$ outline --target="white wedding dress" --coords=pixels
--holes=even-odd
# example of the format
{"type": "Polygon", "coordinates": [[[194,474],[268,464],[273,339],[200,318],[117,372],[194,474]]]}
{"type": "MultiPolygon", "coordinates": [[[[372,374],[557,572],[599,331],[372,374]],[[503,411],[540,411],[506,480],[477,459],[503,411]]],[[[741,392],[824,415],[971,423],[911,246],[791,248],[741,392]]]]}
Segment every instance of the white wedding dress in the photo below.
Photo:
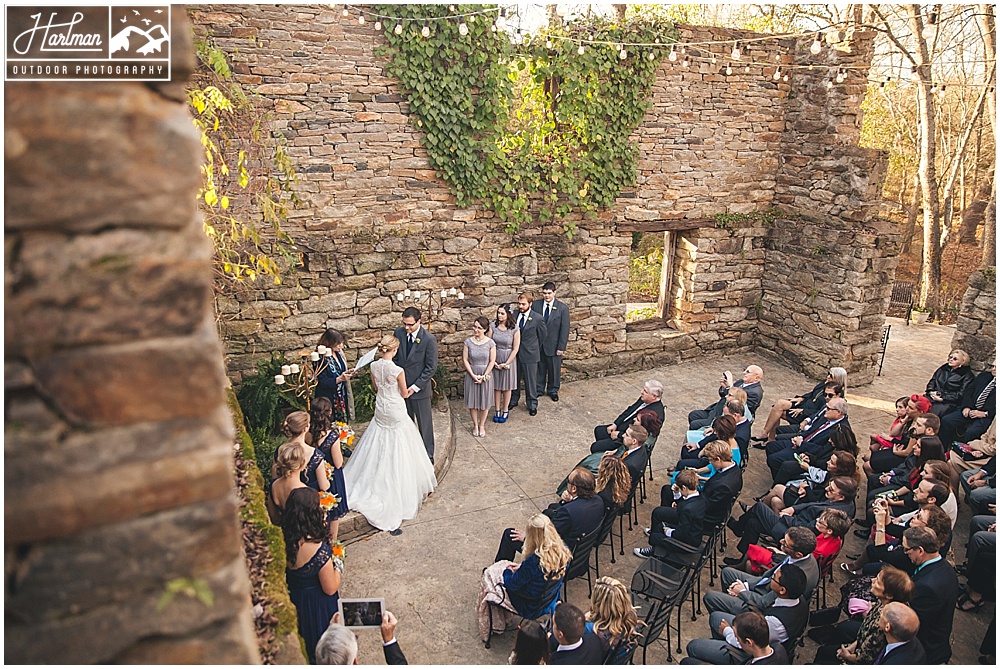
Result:
{"type": "Polygon", "coordinates": [[[381,530],[396,530],[403,521],[415,518],[423,500],[437,487],[434,469],[428,457],[418,429],[407,414],[404,400],[399,391],[396,377],[404,371],[390,360],[379,359],[371,363],[371,372],[378,388],[373,419],[363,434],[343,470],[350,508],[363,514],[371,525],[381,530]]]}

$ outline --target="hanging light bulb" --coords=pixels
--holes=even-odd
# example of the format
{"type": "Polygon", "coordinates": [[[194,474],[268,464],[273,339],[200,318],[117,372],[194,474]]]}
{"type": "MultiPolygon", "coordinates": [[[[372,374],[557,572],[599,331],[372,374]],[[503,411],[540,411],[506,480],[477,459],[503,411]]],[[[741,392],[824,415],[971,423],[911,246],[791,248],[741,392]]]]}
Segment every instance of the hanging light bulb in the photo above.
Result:
{"type": "Polygon", "coordinates": [[[497,33],[497,26],[494,22],[490,27],[491,31],[495,33],[496,31],[497,33]]]}
{"type": "Polygon", "coordinates": [[[553,47],[553,43],[551,39],[547,39],[545,43],[545,45],[547,49],[551,49],[553,47]]]}
{"type": "Polygon", "coordinates": [[[937,22],[937,12],[932,11],[929,16],[927,21],[921,33],[923,38],[927,40],[933,40],[936,34],[937,28],[936,24],[937,22]]]}
{"type": "Polygon", "coordinates": [[[775,56],[775,60],[779,62],[780,62],[781,58],[780,54],[776,54],[775,56]]]}
{"type": "Polygon", "coordinates": [[[398,23],[397,23],[393,30],[396,35],[401,35],[403,31],[403,29],[402,24],[398,23]]]}
{"type": "Polygon", "coordinates": [[[734,60],[740,60],[742,56],[742,52],[740,47],[739,42],[736,42],[733,47],[731,54],[731,58],[734,60]]]}
{"type": "Polygon", "coordinates": [[[784,82],[788,82],[789,80],[789,76],[786,71],[786,73],[783,75],[782,79],[784,82]]]}
{"type": "Polygon", "coordinates": [[[425,38],[429,37],[430,35],[430,30],[428,26],[424,25],[421,29],[421,35],[425,38]]]}
{"type": "Polygon", "coordinates": [[[836,76],[836,83],[842,83],[845,79],[845,75],[842,69],[838,69],[836,76]]]}
{"type": "Polygon", "coordinates": [[[822,51],[821,33],[817,32],[812,43],[810,47],[810,51],[813,55],[817,55],[822,51]]]}
{"type": "Polygon", "coordinates": [[[653,61],[655,60],[655,53],[652,51],[650,51],[647,55],[648,60],[653,61]]]}
{"type": "Polygon", "coordinates": [[[584,45],[580,44],[578,48],[577,53],[580,55],[584,55],[585,51],[584,45]]]}
{"type": "Polygon", "coordinates": [[[364,14],[360,14],[358,18],[358,21],[359,25],[364,25],[366,20],[364,14]]]}
{"type": "Polygon", "coordinates": [[[686,68],[689,67],[690,63],[689,59],[686,55],[682,62],[682,66],[686,68]]]}
{"type": "Polygon", "coordinates": [[[778,81],[781,77],[781,68],[777,68],[774,73],[772,77],[774,81],[778,81]]]}
{"type": "Polygon", "coordinates": [[[717,59],[715,55],[713,54],[710,61],[712,65],[715,65],[717,63],[717,59]]]}
{"type": "Polygon", "coordinates": [[[453,13],[456,11],[456,8],[454,4],[450,5],[449,6],[449,11],[453,13]]]}
{"type": "Polygon", "coordinates": [[[681,49],[681,53],[682,55],[687,53],[687,51],[686,46],[682,46],[681,49]]]}
{"type": "Polygon", "coordinates": [[[476,15],[474,14],[470,15],[469,14],[468,21],[470,23],[475,23],[476,19],[476,15]]]}
{"type": "Polygon", "coordinates": [[[623,47],[619,52],[619,60],[623,60],[627,59],[628,55],[628,54],[627,50],[623,47]]]}
{"type": "Polygon", "coordinates": [[[750,71],[750,66],[748,63],[745,67],[744,72],[747,74],[749,74],[751,70],[750,71]]]}
{"type": "Polygon", "coordinates": [[[557,5],[556,12],[557,16],[561,18],[565,17],[566,13],[566,8],[560,5],[557,5]]]}
{"type": "Polygon", "coordinates": [[[374,29],[377,31],[381,31],[382,29],[382,25],[381,21],[376,21],[374,25],[374,29]]]}
{"type": "Polygon", "coordinates": [[[501,15],[496,18],[495,25],[498,30],[503,30],[506,26],[506,17],[501,14],[501,15]]]}
{"type": "Polygon", "coordinates": [[[672,45],[669,53],[668,58],[671,62],[676,62],[677,58],[677,54],[674,47],[672,45]]]}
{"type": "Polygon", "coordinates": [[[826,83],[826,88],[828,89],[832,89],[834,85],[834,81],[832,79],[828,79],[826,83]]]}
{"type": "Polygon", "coordinates": [[[460,35],[465,36],[468,34],[468,26],[465,22],[461,22],[458,28],[460,35]]]}
{"type": "Polygon", "coordinates": [[[342,11],[342,16],[346,18],[349,17],[350,13],[348,8],[345,5],[345,7],[342,11]]]}
{"type": "Polygon", "coordinates": [[[733,74],[733,70],[731,65],[727,65],[725,72],[727,76],[731,76],[733,74]]]}

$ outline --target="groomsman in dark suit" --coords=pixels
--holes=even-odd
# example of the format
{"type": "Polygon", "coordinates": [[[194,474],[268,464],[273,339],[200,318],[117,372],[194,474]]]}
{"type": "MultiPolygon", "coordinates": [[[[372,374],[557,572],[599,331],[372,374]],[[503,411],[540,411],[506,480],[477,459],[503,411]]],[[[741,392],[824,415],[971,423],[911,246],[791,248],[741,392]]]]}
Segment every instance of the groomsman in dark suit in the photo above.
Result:
{"type": "Polygon", "coordinates": [[[561,363],[568,343],[569,325],[569,311],[565,303],[555,299],[556,285],[552,282],[546,282],[542,288],[543,299],[535,300],[532,305],[532,310],[540,314],[547,327],[547,333],[542,342],[541,357],[538,367],[538,389],[548,395],[552,400],[557,402],[561,378],[561,363]]]}
{"type": "Polygon", "coordinates": [[[416,422],[430,460],[434,463],[434,434],[431,403],[432,395],[432,380],[438,364],[438,347],[435,337],[421,326],[421,311],[414,307],[407,307],[402,313],[402,326],[394,331],[394,335],[401,343],[392,361],[404,370],[406,384],[414,393],[405,400],[408,415],[416,422]]]}
{"type": "Polygon", "coordinates": [[[543,342],[547,336],[547,327],[540,314],[531,309],[532,294],[524,291],[518,298],[518,314],[515,321],[520,333],[520,345],[517,355],[517,367],[518,387],[512,391],[509,406],[513,407],[518,404],[520,397],[520,388],[523,383],[526,396],[526,405],[531,416],[537,415],[537,395],[538,367],[543,342]]]}
{"type": "Polygon", "coordinates": [[[622,436],[629,425],[633,423],[635,416],[643,409],[654,411],[662,423],[664,419],[664,408],[661,400],[663,387],[660,382],[648,379],[645,383],[638,399],[628,407],[609,425],[599,425],[594,428],[594,435],[595,441],[591,447],[591,452],[594,453],[617,449],[622,443],[622,436]]]}

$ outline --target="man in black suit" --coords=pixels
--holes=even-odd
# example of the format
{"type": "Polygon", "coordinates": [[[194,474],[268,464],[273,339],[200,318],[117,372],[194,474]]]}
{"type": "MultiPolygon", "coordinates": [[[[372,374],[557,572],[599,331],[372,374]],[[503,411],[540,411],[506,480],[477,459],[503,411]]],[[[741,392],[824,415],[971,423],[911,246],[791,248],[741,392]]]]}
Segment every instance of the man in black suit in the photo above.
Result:
{"type": "Polygon", "coordinates": [[[816,558],[812,555],[817,545],[816,535],[806,527],[792,527],[785,533],[779,544],[786,557],[783,561],[758,576],[728,566],[723,569],[721,575],[721,583],[722,591],[706,591],[703,600],[709,612],[718,611],[736,614],[746,611],[763,611],[773,603],[775,596],[770,584],[771,579],[776,571],[784,565],[792,564],[801,569],[806,576],[806,589],[804,595],[809,600],[819,581],[819,568],[816,558]]]}
{"type": "Polygon", "coordinates": [[[750,409],[751,415],[755,413],[762,400],[763,394],[761,383],[763,373],[761,368],[756,365],[748,365],[743,374],[742,379],[733,383],[730,375],[724,374],[721,379],[718,393],[720,397],[719,401],[703,410],[695,410],[689,413],[688,417],[689,423],[689,429],[694,430],[710,425],[715,418],[721,415],[729,388],[734,386],[742,388],[747,394],[747,405],[750,409]]]}
{"type": "Polygon", "coordinates": [[[955,442],[968,443],[982,437],[996,417],[996,362],[990,368],[981,372],[967,388],[963,396],[960,407],[955,411],[944,415],[941,420],[940,438],[946,450],[955,442]]]}
{"type": "Polygon", "coordinates": [[[880,614],[879,627],[884,633],[886,640],[886,646],[872,664],[879,665],[901,665],[916,666],[928,664],[926,653],[920,641],[916,637],[921,626],[919,617],[908,605],[898,602],[890,602],[884,606],[880,614]]]}
{"type": "MultiPolygon", "coordinates": [[[[785,462],[793,461],[796,455],[808,455],[813,466],[822,467],[833,451],[833,445],[831,438],[834,426],[843,423],[850,427],[847,417],[848,405],[845,399],[834,398],[827,404],[823,420],[816,423],[806,432],[787,440],[783,439],[770,442],[766,445],[767,463],[772,475],[772,480],[777,479],[778,471],[785,462]]],[[[797,472],[801,474],[801,469],[797,472]]]]}
{"type": "Polygon", "coordinates": [[[542,342],[541,357],[538,367],[538,376],[537,387],[554,401],[559,402],[558,392],[561,384],[561,363],[568,343],[569,325],[569,310],[566,304],[555,298],[556,285],[552,282],[546,282],[542,288],[543,299],[535,300],[532,305],[532,310],[540,314],[547,327],[547,334],[542,342]]]}
{"type": "Polygon", "coordinates": [[[741,539],[736,549],[742,557],[732,559],[740,561],[744,559],[750,545],[757,543],[761,535],[765,534],[775,539],[784,535],[790,527],[800,526],[815,530],[815,522],[826,508],[834,508],[842,510],[851,518],[855,515],[855,499],[858,488],[857,482],[849,477],[834,477],[825,487],[826,498],[821,501],[788,507],[778,513],[762,502],[758,502],[739,519],[731,518],[727,526],[741,539]]]}
{"type": "MultiPolygon", "coordinates": [[[[353,631],[341,624],[340,612],[334,614],[327,629],[320,638],[315,649],[316,665],[349,665],[358,663],[357,652],[358,654],[357,639],[353,631]]],[[[383,652],[387,665],[407,665],[408,663],[395,637],[394,631],[398,622],[395,616],[389,611],[384,611],[380,628],[383,644],[383,652]]]]}
{"type": "MultiPolygon", "coordinates": [[[[601,524],[604,514],[604,502],[596,493],[596,481],[592,472],[583,467],[577,467],[569,473],[567,488],[563,493],[559,502],[552,504],[542,512],[551,519],[555,528],[566,545],[572,549],[577,539],[591,532],[601,524]]],[[[522,551],[524,538],[523,532],[515,528],[506,528],[502,536],[495,562],[502,560],[513,561],[516,553],[522,551]]]]}
{"type": "Polygon", "coordinates": [[[702,541],[706,504],[704,498],[698,492],[698,475],[692,470],[683,470],[678,473],[672,488],[676,499],[671,513],[667,513],[665,507],[656,507],[651,513],[651,526],[644,531],[649,538],[649,547],[634,548],[634,554],[644,559],[655,555],[662,558],[674,552],[691,552],[697,551],[702,541]],[[663,519],[674,516],[677,522],[673,526],[663,519]],[[685,551],[684,546],[692,547],[690,551],[685,551]]]}
{"type": "Polygon", "coordinates": [[[394,335],[401,343],[392,361],[404,370],[404,377],[407,385],[413,392],[405,401],[407,412],[411,419],[415,419],[429,458],[434,463],[434,433],[431,402],[432,398],[432,379],[438,366],[438,346],[435,337],[421,326],[421,312],[416,307],[407,307],[402,313],[402,326],[394,331],[394,335]]]}
{"type": "Polygon", "coordinates": [[[916,637],[924,647],[928,664],[946,664],[952,656],[950,641],[956,604],[961,589],[954,568],[939,554],[940,542],[933,530],[926,527],[910,527],[904,532],[902,541],[903,549],[916,567],[912,576],[914,591],[909,604],[919,617],[920,623],[916,637]]]}
{"type": "Polygon", "coordinates": [[[655,412],[662,424],[664,417],[664,408],[662,402],[663,385],[658,381],[648,379],[645,383],[638,399],[618,415],[612,424],[604,425],[599,425],[594,428],[594,436],[595,440],[591,447],[591,452],[594,453],[617,449],[622,443],[622,435],[626,427],[633,423],[635,417],[643,408],[655,412]]]}
{"type": "Polygon", "coordinates": [[[518,404],[520,397],[520,388],[523,383],[526,396],[526,405],[531,416],[537,415],[537,398],[538,364],[540,360],[542,343],[547,336],[547,327],[540,314],[531,309],[532,294],[524,291],[518,297],[518,314],[515,323],[520,332],[520,344],[517,356],[517,367],[518,387],[512,390],[509,407],[513,407],[518,404]]]}
{"type": "Polygon", "coordinates": [[[550,638],[549,665],[602,665],[610,648],[603,639],[592,632],[585,632],[586,621],[583,613],[578,607],[563,601],[556,608],[552,622],[552,632],[550,638]]]}
{"type": "Polygon", "coordinates": [[[648,431],[640,425],[630,425],[626,429],[623,439],[623,443],[627,450],[622,456],[623,461],[628,469],[633,482],[638,481],[644,474],[649,458],[649,453],[644,444],[648,438],[648,431]]]}
{"type": "MultiPolygon", "coordinates": [[[[740,494],[743,484],[742,469],[732,460],[732,451],[727,443],[718,441],[708,444],[702,451],[702,455],[716,469],[716,473],[705,482],[700,493],[705,500],[704,530],[708,533],[725,521],[735,500],[740,494]]],[[[662,486],[661,491],[661,506],[666,507],[672,503],[673,493],[669,486],[662,486]]],[[[673,526],[676,522],[676,518],[671,518],[668,522],[673,526]]]]}

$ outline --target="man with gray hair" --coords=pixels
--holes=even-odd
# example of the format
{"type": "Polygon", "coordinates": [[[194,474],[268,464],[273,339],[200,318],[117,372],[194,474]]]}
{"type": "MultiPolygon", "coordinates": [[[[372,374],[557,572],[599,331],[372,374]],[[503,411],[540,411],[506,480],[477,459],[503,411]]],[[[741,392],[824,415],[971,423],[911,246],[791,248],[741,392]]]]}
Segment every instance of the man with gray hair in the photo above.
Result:
{"type": "Polygon", "coordinates": [[[595,440],[591,447],[591,452],[595,453],[618,449],[622,445],[622,437],[625,431],[641,410],[650,410],[656,414],[661,424],[664,419],[664,408],[662,402],[663,384],[655,380],[649,380],[645,383],[638,399],[621,413],[612,424],[604,425],[599,425],[594,428],[594,436],[595,440]]]}
{"type": "Polygon", "coordinates": [[[926,653],[920,641],[915,638],[920,628],[920,621],[918,616],[908,605],[898,602],[890,602],[882,609],[878,625],[885,635],[886,639],[886,646],[873,663],[877,665],[920,665],[927,664],[926,653]]]}
{"type": "Polygon", "coordinates": [[[724,372],[720,380],[718,391],[720,398],[715,404],[704,409],[691,411],[688,416],[690,430],[696,430],[711,425],[714,419],[722,415],[728,392],[731,387],[742,388],[747,394],[747,405],[752,415],[754,415],[763,398],[763,390],[761,384],[763,373],[762,368],[752,363],[746,367],[740,380],[734,382],[732,373],[728,371],[724,372]]]}
{"type": "Polygon", "coordinates": [[[837,397],[830,400],[825,409],[823,420],[817,421],[807,432],[789,439],[782,439],[769,442],[765,448],[767,455],[767,464],[774,480],[778,480],[778,473],[784,463],[795,460],[797,456],[807,458],[810,466],[823,468],[835,448],[831,440],[836,426],[842,424],[849,430],[848,413],[848,404],[845,399],[837,397]]]}
{"type": "MultiPolygon", "coordinates": [[[[351,629],[342,625],[339,612],[333,616],[327,629],[320,638],[315,649],[316,663],[320,665],[345,665],[358,664],[358,649],[357,638],[351,629]]],[[[394,632],[398,621],[390,611],[384,611],[380,629],[383,641],[383,650],[387,665],[404,665],[408,663],[395,638],[394,632]]]]}

